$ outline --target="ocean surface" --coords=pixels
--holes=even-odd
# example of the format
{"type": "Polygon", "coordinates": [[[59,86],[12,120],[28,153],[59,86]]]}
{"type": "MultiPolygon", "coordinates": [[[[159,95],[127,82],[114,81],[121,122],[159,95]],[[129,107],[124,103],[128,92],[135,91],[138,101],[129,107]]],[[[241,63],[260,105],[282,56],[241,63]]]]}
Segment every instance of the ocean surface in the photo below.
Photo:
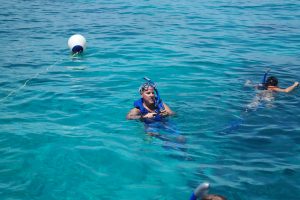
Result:
{"type": "MultiPolygon", "coordinates": [[[[231,200],[267,200],[300,199],[300,105],[300,88],[288,94],[277,94],[270,100],[260,102],[245,113],[245,108],[253,102],[259,91],[244,85],[247,79],[259,84],[266,69],[271,68],[269,75],[277,76],[280,87],[287,87],[300,80],[300,2],[296,0],[232,0],[191,1],[183,0],[174,1],[134,0],[130,1],[70,0],[11,0],[0,3],[0,87],[0,199],[7,200],[141,200],[187,200],[196,186],[205,181],[211,184],[210,193],[221,194],[231,200]],[[187,140],[183,148],[167,148],[163,140],[146,136],[143,122],[126,120],[125,116],[133,106],[133,101],[139,98],[138,88],[146,75],[157,83],[162,100],[177,114],[169,120],[170,126],[187,140]],[[82,56],[72,58],[67,43],[69,37],[77,33],[81,34],[87,39],[87,48],[82,56]]],[[[162,134],[171,134],[161,130],[162,134]]]]}

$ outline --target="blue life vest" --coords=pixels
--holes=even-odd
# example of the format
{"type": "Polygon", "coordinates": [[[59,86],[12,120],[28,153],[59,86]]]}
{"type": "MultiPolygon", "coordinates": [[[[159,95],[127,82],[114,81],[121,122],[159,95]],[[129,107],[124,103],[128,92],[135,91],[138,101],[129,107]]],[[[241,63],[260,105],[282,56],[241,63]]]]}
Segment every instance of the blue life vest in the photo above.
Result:
{"type": "MultiPolygon", "coordinates": [[[[164,109],[163,102],[160,100],[158,103],[158,104],[155,109],[155,113],[157,113],[157,115],[152,119],[147,119],[147,121],[145,122],[156,121],[160,121],[164,118],[159,114],[160,112],[160,111],[164,109]]],[[[142,116],[143,116],[149,113],[149,112],[143,105],[143,100],[141,97],[140,99],[135,101],[134,103],[134,107],[140,110],[142,116]]]]}

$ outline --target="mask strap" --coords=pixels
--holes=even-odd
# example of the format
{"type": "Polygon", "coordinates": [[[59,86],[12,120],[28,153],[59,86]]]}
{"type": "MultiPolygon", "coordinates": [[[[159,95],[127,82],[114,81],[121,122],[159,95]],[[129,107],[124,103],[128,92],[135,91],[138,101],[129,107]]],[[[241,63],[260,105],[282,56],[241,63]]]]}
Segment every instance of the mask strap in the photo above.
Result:
{"type": "Polygon", "coordinates": [[[267,70],[264,74],[262,81],[262,84],[265,84],[267,79],[268,73],[269,73],[271,69],[270,68],[268,69],[267,70]]]}

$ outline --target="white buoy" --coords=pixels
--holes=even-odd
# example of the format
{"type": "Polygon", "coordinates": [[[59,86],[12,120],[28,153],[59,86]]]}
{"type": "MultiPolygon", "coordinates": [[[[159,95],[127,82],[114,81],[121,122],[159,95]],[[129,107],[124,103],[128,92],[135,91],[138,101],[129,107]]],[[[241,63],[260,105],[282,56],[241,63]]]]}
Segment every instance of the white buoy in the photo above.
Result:
{"type": "Polygon", "coordinates": [[[70,37],[68,41],[68,45],[74,55],[75,54],[81,53],[85,50],[86,46],[86,40],[83,36],[79,34],[75,34],[70,37]]]}

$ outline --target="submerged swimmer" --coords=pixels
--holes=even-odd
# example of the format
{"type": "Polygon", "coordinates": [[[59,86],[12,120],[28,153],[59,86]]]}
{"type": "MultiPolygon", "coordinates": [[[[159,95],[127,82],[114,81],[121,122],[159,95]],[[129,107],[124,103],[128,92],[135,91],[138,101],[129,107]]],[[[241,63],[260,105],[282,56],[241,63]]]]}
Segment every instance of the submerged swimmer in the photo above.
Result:
{"type": "MultiPolygon", "coordinates": [[[[256,110],[263,102],[268,103],[269,103],[274,100],[273,93],[274,92],[281,92],[288,93],[292,91],[297,87],[299,86],[299,82],[294,82],[294,84],[286,88],[280,88],[278,85],[278,80],[276,77],[272,76],[271,76],[267,78],[267,74],[269,71],[265,73],[264,78],[262,83],[257,86],[256,84],[255,87],[257,89],[263,90],[263,91],[257,94],[251,103],[246,106],[246,112],[250,110],[256,110]]],[[[249,82],[246,82],[246,85],[249,85],[249,82]]]]}
{"type": "Polygon", "coordinates": [[[205,182],[205,183],[200,184],[194,191],[190,197],[190,200],[228,200],[223,196],[215,194],[207,194],[209,189],[210,184],[205,182]]]}
{"type": "Polygon", "coordinates": [[[226,200],[226,198],[220,195],[212,194],[207,194],[209,195],[205,195],[201,200],[226,200]]]}
{"type": "Polygon", "coordinates": [[[254,84],[249,80],[247,80],[244,86],[254,86],[256,89],[263,90],[271,91],[282,92],[288,93],[292,91],[297,87],[299,86],[299,82],[294,82],[294,84],[286,88],[279,88],[278,85],[278,80],[276,77],[272,76],[268,77],[268,73],[269,73],[271,69],[268,69],[264,74],[262,81],[260,84],[254,84]]]}
{"type": "Polygon", "coordinates": [[[284,89],[283,88],[279,88],[278,85],[278,79],[276,77],[272,76],[271,77],[267,77],[269,78],[267,79],[265,85],[265,89],[269,91],[282,92],[288,93],[294,90],[295,88],[299,86],[299,82],[294,82],[294,84],[284,89]]]}
{"type": "Polygon", "coordinates": [[[276,77],[272,76],[268,77],[268,76],[270,69],[266,71],[260,84],[253,84],[251,81],[247,80],[244,86],[248,86],[253,87],[259,91],[255,96],[251,102],[245,107],[244,112],[241,113],[238,119],[231,122],[223,129],[221,131],[222,134],[227,134],[232,132],[239,128],[244,121],[249,112],[255,111],[259,108],[264,107],[271,107],[273,106],[272,102],[274,101],[274,94],[277,92],[281,92],[288,93],[292,91],[297,87],[299,86],[299,82],[294,82],[294,84],[286,88],[280,88],[278,85],[278,80],[276,77]]]}

